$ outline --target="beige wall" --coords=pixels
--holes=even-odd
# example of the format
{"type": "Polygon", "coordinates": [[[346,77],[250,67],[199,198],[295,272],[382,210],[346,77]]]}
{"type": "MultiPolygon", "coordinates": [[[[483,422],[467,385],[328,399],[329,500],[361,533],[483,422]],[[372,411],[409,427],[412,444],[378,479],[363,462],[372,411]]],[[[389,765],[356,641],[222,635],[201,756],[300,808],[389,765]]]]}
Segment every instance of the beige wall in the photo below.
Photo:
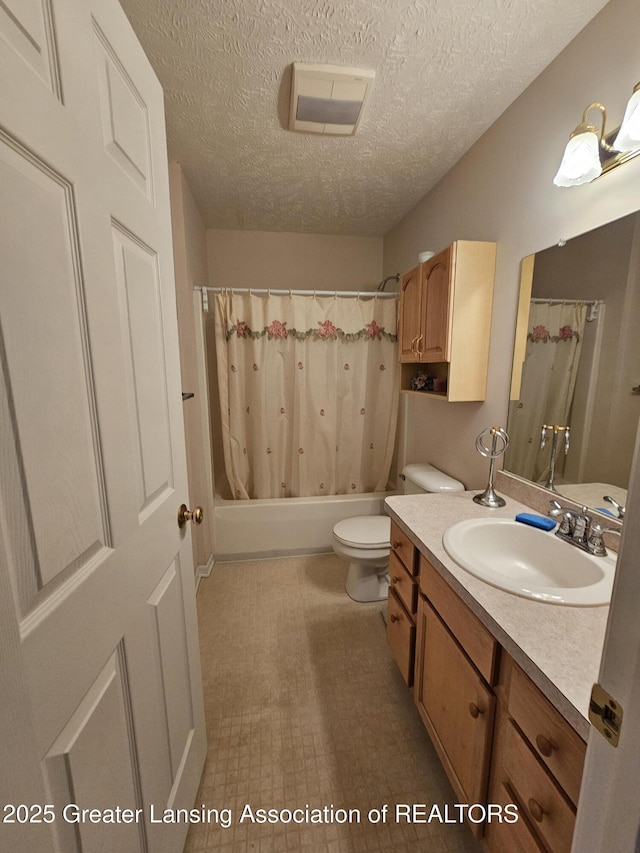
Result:
{"type": "Polygon", "coordinates": [[[201,505],[205,512],[205,522],[199,526],[192,525],[193,547],[195,568],[207,566],[213,551],[210,523],[213,513],[210,479],[210,458],[209,439],[204,422],[206,402],[199,387],[198,361],[203,357],[197,352],[198,332],[194,308],[194,286],[206,284],[208,278],[205,228],[179,164],[171,161],[169,169],[174,257],[182,384],[183,391],[194,392],[196,396],[183,403],[187,457],[190,508],[201,505]]]}
{"type": "Polygon", "coordinates": [[[331,290],[374,290],[382,278],[382,238],[272,232],[217,230],[208,230],[209,285],[216,287],[240,287],[331,290]]]}
{"type": "Polygon", "coordinates": [[[384,275],[412,268],[417,253],[426,248],[439,250],[457,239],[490,240],[497,241],[497,262],[487,401],[482,404],[447,404],[421,397],[409,399],[407,423],[407,461],[430,461],[475,489],[486,481],[487,463],[474,451],[475,436],[485,427],[506,422],[520,258],[638,209],[640,198],[640,157],[590,185],[565,189],[556,188],[552,182],[569,134],[580,120],[584,106],[597,99],[605,103],[613,127],[620,122],[626,102],[640,74],[640,5],[634,0],[612,0],[536,80],[427,196],[384,238],[384,275]]]}

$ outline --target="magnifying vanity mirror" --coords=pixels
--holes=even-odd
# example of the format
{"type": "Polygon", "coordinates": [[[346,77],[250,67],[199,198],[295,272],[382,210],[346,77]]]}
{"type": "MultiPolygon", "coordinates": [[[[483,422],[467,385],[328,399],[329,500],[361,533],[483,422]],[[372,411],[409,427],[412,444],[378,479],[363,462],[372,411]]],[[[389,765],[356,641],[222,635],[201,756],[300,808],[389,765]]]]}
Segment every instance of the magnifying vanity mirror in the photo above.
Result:
{"type": "Polygon", "coordinates": [[[594,509],[619,517],[625,502],[640,411],[640,213],[636,213],[523,259],[508,424],[510,443],[503,468],[508,471],[594,509]]]}

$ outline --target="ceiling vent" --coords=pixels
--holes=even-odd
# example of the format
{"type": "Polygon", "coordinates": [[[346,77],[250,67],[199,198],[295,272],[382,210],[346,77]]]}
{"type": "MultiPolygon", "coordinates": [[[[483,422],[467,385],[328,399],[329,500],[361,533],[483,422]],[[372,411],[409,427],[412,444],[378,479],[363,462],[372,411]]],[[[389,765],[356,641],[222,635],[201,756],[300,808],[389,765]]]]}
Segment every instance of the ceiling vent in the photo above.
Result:
{"type": "Polygon", "coordinates": [[[346,136],[355,134],[363,113],[365,104],[375,77],[375,71],[370,70],[329,65],[293,63],[292,91],[289,128],[294,131],[346,136]]]}

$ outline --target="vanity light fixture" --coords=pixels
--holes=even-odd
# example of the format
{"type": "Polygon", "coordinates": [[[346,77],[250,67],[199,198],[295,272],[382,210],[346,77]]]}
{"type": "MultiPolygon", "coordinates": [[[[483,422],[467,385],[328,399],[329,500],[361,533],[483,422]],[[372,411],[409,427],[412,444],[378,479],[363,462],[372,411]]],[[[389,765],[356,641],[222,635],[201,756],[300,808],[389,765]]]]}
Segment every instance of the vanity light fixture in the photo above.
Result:
{"type": "Polygon", "coordinates": [[[582,121],[571,134],[565,150],[563,158],[554,180],[555,186],[573,186],[589,182],[602,175],[602,166],[600,156],[600,148],[601,144],[608,151],[614,150],[604,140],[606,113],[605,107],[600,102],[592,102],[583,112],[582,121]],[[599,136],[596,126],[587,123],[587,114],[592,109],[599,109],[602,113],[602,124],[599,136]]]}
{"type": "Polygon", "coordinates": [[[627,105],[622,123],[617,135],[613,143],[613,147],[619,151],[626,151],[640,148],[640,81],[634,88],[633,93],[627,105]]]}
{"type": "Polygon", "coordinates": [[[635,87],[627,106],[621,127],[617,131],[605,136],[606,112],[604,105],[599,102],[593,102],[587,106],[583,113],[582,120],[572,133],[566,147],[562,161],[554,180],[556,186],[573,186],[591,182],[603,173],[640,154],[640,82],[635,87]],[[596,127],[587,120],[588,112],[593,109],[599,109],[602,114],[602,124],[599,134],[596,127]]]}

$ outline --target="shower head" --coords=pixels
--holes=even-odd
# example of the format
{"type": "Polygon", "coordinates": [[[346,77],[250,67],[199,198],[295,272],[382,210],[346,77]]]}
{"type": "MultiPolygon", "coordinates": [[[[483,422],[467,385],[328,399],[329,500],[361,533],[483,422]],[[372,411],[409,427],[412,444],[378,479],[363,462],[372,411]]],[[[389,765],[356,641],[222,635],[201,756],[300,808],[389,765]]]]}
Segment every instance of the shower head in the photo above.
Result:
{"type": "Polygon", "coordinates": [[[400,273],[395,273],[397,274],[389,276],[382,281],[380,283],[377,287],[377,291],[384,291],[387,281],[394,280],[397,284],[400,280],[400,273]]]}

